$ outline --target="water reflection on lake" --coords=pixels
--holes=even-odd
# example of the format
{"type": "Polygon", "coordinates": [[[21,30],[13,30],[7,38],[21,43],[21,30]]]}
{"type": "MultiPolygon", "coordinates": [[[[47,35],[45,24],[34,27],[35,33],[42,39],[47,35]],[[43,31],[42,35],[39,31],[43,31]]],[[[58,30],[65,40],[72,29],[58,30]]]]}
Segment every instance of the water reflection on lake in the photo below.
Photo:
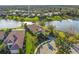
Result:
{"type": "Polygon", "coordinates": [[[77,20],[78,21],[74,20],[65,20],[61,21],[58,21],[46,22],[45,26],[46,24],[46,26],[51,25],[55,26],[55,29],[67,32],[69,32],[73,31],[75,33],[79,33],[79,21],[77,20]]]}
{"type": "Polygon", "coordinates": [[[15,28],[21,26],[21,22],[19,22],[12,20],[7,20],[3,19],[1,20],[0,21],[0,28],[15,28]]]}

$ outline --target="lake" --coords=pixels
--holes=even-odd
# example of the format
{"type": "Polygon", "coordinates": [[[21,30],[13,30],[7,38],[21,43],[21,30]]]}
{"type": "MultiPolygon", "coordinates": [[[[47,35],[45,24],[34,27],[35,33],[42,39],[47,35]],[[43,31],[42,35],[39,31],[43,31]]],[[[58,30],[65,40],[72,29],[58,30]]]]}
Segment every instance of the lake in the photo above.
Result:
{"type": "Polygon", "coordinates": [[[21,26],[21,22],[12,20],[7,19],[9,20],[2,19],[1,21],[0,19],[0,28],[16,28],[21,26]]]}
{"type": "Polygon", "coordinates": [[[56,31],[57,30],[60,30],[66,32],[68,32],[79,33],[79,21],[77,20],[73,20],[70,19],[61,21],[56,21],[46,22],[46,24],[44,25],[49,26],[50,25],[55,26],[56,31]]]}

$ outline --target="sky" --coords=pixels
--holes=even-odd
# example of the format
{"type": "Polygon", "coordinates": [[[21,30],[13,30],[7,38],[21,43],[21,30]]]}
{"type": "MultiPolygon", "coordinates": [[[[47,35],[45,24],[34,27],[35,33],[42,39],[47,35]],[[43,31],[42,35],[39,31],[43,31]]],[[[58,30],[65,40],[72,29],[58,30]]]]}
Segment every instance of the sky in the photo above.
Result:
{"type": "Polygon", "coordinates": [[[79,5],[79,0],[0,0],[0,5],[75,5],[73,4],[78,5],[79,5]]]}

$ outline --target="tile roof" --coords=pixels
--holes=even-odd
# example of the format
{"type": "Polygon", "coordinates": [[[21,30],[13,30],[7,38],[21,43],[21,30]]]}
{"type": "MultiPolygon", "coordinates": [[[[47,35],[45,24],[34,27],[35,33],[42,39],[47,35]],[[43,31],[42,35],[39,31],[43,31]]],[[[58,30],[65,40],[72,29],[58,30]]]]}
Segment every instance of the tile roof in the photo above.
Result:
{"type": "Polygon", "coordinates": [[[40,31],[44,32],[44,31],[41,26],[34,24],[33,25],[29,25],[27,26],[32,32],[36,32],[40,31]]]}
{"type": "Polygon", "coordinates": [[[24,47],[23,46],[24,39],[25,31],[26,30],[12,30],[12,31],[7,37],[4,42],[6,45],[11,39],[11,41],[13,44],[11,49],[15,49],[16,45],[20,48],[24,47]],[[16,39],[15,40],[15,38],[16,38],[16,39]]]}
{"type": "Polygon", "coordinates": [[[15,50],[19,48],[20,47],[16,44],[14,44],[11,48],[11,50],[15,50]]]}
{"type": "Polygon", "coordinates": [[[6,43],[12,43],[12,41],[10,40],[6,43]]]}

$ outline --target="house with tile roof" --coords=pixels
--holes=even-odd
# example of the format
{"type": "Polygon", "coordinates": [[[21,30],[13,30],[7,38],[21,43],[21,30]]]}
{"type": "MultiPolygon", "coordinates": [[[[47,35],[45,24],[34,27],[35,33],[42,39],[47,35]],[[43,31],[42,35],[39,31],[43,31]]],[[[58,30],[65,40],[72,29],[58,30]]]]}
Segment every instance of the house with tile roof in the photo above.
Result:
{"type": "Polygon", "coordinates": [[[4,39],[4,44],[7,45],[10,50],[10,51],[12,54],[19,53],[19,49],[22,49],[23,47],[24,38],[25,34],[25,30],[12,30],[12,33],[11,31],[5,40],[4,39]]]}
{"type": "Polygon", "coordinates": [[[27,28],[31,31],[33,32],[31,33],[43,32],[45,31],[41,26],[36,24],[31,24],[33,25],[28,25],[27,28]]]}

